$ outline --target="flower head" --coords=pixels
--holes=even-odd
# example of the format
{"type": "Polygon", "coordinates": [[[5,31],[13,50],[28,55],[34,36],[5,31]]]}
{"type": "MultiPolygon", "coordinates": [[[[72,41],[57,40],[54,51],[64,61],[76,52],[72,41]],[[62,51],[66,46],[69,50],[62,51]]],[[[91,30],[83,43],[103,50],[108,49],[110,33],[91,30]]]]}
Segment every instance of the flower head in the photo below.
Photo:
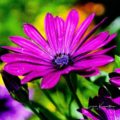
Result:
{"type": "Polygon", "coordinates": [[[4,62],[8,62],[7,63],[4,68],[4,70],[12,74],[17,76],[21,75],[25,76],[22,81],[22,85],[23,84],[32,80],[36,78],[42,77],[41,88],[47,89],[53,87],[57,84],[60,79],[61,74],[62,75],[67,74],[72,71],[75,71],[84,76],[90,76],[95,75],[99,73],[98,67],[109,63],[113,61],[113,58],[105,54],[106,52],[115,47],[115,46],[101,50],[101,47],[105,46],[108,43],[114,38],[115,38],[116,34],[111,35],[107,32],[102,32],[97,35],[93,37],[89,38],[95,31],[105,20],[105,19],[100,22],[90,33],[85,36],[84,35],[92,21],[93,21],[95,15],[94,13],[87,17],[83,23],[76,30],[79,19],[79,16],[76,10],[71,10],[67,17],[66,21],[59,17],[54,17],[49,12],[46,16],[45,21],[45,25],[46,39],[37,31],[35,27],[29,24],[24,24],[24,31],[28,38],[24,38],[19,36],[14,36],[10,37],[11,41],[18,45],[18,47],[4,46],[3,48],[13,51],[13,53],[9,53],[2,56],[1,58],[4,62]]]}
{"type": "Polygon", "coordinates": [[[110,90],[109,89],[109,92],[106,89],[107,88],[100,88],[99,93],[99,95],[95,97],[94,98],[89,100],[89,107],[88,109],[84,108],[80,109],[79,111],[84,115],[89,118],[93,120],[119,120],[120,118],[120,98],[119,93],[120,95],[120,90],[115,87],[111,86],[108,87],[112,90],[112,94],[110,90]],[[111,95],[111,97],[109,93],[110,91],[111,95]]]}
{"type": "Polygon", "coordinates": [[[28,110],[25,108],[24,107],[24,106],[15,100],[13,99],[12,98],[9,94],[9,93],[5,87],[1,86],[0,87],[0,120],[14,120],[12,119],[17,120],[25,120],[30,117],[32,113],[28,110]]]}

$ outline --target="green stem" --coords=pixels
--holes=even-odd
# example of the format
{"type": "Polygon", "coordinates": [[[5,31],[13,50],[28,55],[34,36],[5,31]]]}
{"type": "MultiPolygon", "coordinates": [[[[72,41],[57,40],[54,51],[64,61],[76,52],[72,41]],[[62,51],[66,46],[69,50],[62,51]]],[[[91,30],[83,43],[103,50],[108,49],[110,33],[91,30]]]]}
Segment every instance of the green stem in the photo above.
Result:
{"type": "MultiPolygon", "coordinates": [[[[62,115],[62,111],[61,110],[53,99],[50,95],[51,94],[47,91],[49,90],[42,90],[43,93],[50,101],[57,109],[62,115]]],[[[37,83],[37,84],[39,88],[39,84],[41,83],[37,83]]]]}
{"type": "Polygon", "coordinates": [[[32,112],[38,116],[38,118],[40,118],[42,120],[47,120],[47,119],[43,114],[42,112],[37,111],[31,103],[32,102],[28,102],[24,104],[32,111],[32,112]]]}
{"type": "Polygon", "coordinates": [[[58,106],[50,95],[47,90],[43,90],[43,92],[50,101],[51,103],[52,101],[52,103],[57,109],[61,114],[62,112],[58,106]]]}
{"type": "MultiPolygon", "coordinates": [[[[83,107],[76,93],[76,91],[71,80],[71,78],[70,74],[69,74],[65,76],[65,79],[70,90],[74,98],[80,109],[83,107]]],[[[87,117],[83,115],[84,119],[87,119],[87,117]]]]}
{"type": "Polygon", "coordinates": [[[77,95],[76,96],[76,92],[73,85],[71,81],[71,79],[70,75],[66,75],[65,78],[68,86],[75,100],[79,107],[80,108],[82,108],[82,105],[77,95]]]}

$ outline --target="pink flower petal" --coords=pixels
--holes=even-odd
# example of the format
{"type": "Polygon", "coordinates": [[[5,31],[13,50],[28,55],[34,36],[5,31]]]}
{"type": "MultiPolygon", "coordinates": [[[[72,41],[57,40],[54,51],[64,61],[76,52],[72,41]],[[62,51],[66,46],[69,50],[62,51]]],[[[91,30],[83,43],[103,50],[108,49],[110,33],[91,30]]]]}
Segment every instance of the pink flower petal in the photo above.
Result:
{"type": "Polygon", "coordinates": [[[97,67],[102,66],[107,64],[113,61],[114,59],[112,57],[105,55],[98,55],[96,56],[92,56],[87,58],[87,57],[83,59],[79,60],[77,58],[77,61],[75,61],[76,68],[77,67],[85,68],[94,67],[92,66],[97,67]]]}
{"type": "Polygon", "coordinates": [[[116,68],[115,71],[116,73],[120,73],[120,68],[116,68]]]}
{"type": "Polygon", "coordinates": [[[49,54],[47,54],[44,52],[36,45],[30,41],[24,38],[17,36],[13,36],[9,38],[13,41],[13,42],[27,50],[29,50],[31,52],[36,54],[40,57],[42,57],[48,59],[50,58],[49,54]]]}
{"type": "Polygon", "coordinates": [[[46,70],[45,69],[43,70],[38,71],[34,71],[30,73],[23,78],[21,82],[21,84],[24,84],[31,81],[32,80],[38,78],[40,78],[46,74],[46,72],[45,71],[49,72],[47,71],[51,72],[46,68],[46,70]]]}
{"type": "Polygon", "coordinates": [[[57,52],[58,54],[62,52],[63,54],[64,52],[64,44],[63,46],[64,40],[64,36],[65,32],[64,27],[64,20],[62,18],[58,17],[56,17],[55,20],[56,29],[57,37],[57,41],[58,47],[57,52]]]}
{"type": "Polygon", "coordinates": [[[120,118],[120,109],[109,109],[108,107],[108,109],[105,107],[101,107],[102,111],[104,111],[105,117],[106,115],[107,120],[119,120],[120,118]]]}
{"type": "Polygon", "coordinates": [[[37,65],[26,62],[13,62],[11,63],[7,63],[9,64],[5,65],[4,70],[11,74],[19,76],[19,75],[23,75],[28,73],[34,71],[34,70],[39,71],[42,69],[42,70],[47,68],[48,69],[49,68],[50,69],[52,68],[46,67],[48,66],[43,66],[36,64],[37,65]]]}
{"type": "Polygon", "coordinates": [[[28,55],[32,57],[36,57],[35,58],[47,61],[47,59],[44,59],[34,53],[31,52],[24,48],[17,47],[7,46],[2,46],[2,48],[12,51],[17,53],[21,53],[25,55],[28,55]]]}
{"type": "Polygon", "coordinates": [[[60,73],[58,72],[53,72],[49,73],[43,77],[41,84],[41,88],[44,89],[48,89],[52,88],[57,84],[60,79],[60,73]]]}
{"type": "Polygon", "coordinates": [[[35,64],[47,65],[51,65],[51,64],[42,60],[38,58],[33,57],[28,55],[26,55],[19,53],[9,53],[1,56],[1,60],[8,63],[13,62],[21,61],[26,62],[31,62],[29,63],[34,64],[37,63],[35,64]],[[14,59],[13,60],[13,58],[14,58],[14,59]]]}
{"type": "Polygon", "coordinates": [[[117,35],[115,32],[113,35],[112,33],[106,41],[104,41],[104,45],[103,43],[102,47],[106,45],[114,39],[117,35]]]}
{"type": "Polygon", "coordinates": [[[67,19],[65,23],[65,38],[63,46],[64,44],[64,46],[65,51],[63,52],[68,53],[71,51],[69,51],[71,43],[72,42],[74,33],[78,23],[79,18],[78,13],[76,10],[71,10],[69,14],[68,15],[67,19]]]}
{"type": "Polygon", "coordinates": [[[98,116],[96,115],[92,112],[88,110],[83,108],[81,111],[82,114],[88,117],[93,120],[99,120],[98,116]]]}
{"type": "Polygon", "coordinates": [[[53,16],[49,13],[46,15],[45,22],[45,28],[48,41],[48,42],[50,46],[52,50],[53,48],[53,53],[55,54],[57,50],[57,37],[55,27],[54,20],[53,16]]]}
{"type": "Polygon", "coordinates": [[[88,77],[95,76],[101,73],[99,71],[97,68],[91,68],[89,69],[78,71],[78,72],[81,76],[88,77]]]}
{"type": "Polygon", "coordinates": [[[50,49],[48,45],[47,41],[45,41],[45,39],[43,37],[33,25],[29,24],[24,24],[24,32],[25,32],[27,36],[33,40],[34,40],[34,42],[38,44],[38,45],[42,47],[42,49],[44,49],[48,51],[50,49]]]}
{"type": "Polygon", "coordinates": [[[71,52],[74,52],[76,45],[80,45],[81,43],[82,42],[84,41],[81,41],[80,40],[88,28],[94,18],[95,14],[94,13],[92,14],[86,18],[86,20],[81,24],[74,37],[73,40],[71,47],[71,52]]]}
{"type": "Polygon", "coordinates": [[[103,46],[103,45],[109,34],[107,33],[109,32],[102,32],[100,33],[96,36],[97,37],[92,38],[87,42],[82,45],[75,54],[76,55],[83,53],[88,52],[92,50],[95,50],[103,46]]]}
{"type": "Polygon", "coordinates": [[[83,38],[82,39],[81,41],[85,41],[94,33],[95,33],[98,28],[102,26],[101,25],[105,23],[107,19],[107,17],[104,17],[106,18],[102,18],[104,19],[100,21],[88,34],[83,38]]]}
{"type": "Polygon", "coordinates": [[[93,53],[94,55],[103,54],[104,54],[115,48],[116,48],[115,44],[114,46],[101,50],[98,51],[93,53]]]}
{"type": "Polygon", "coordinates": [[[115,98],[111,98],[111,99],[115,104],[120,105],[120,96],[119,96],[115,98]]]}
{"type": "Polygon", "coordinates": [[[115,85],[116,87],[120,87],[120,76],[117,76],[110,79],[111,84],[115,85]]]}

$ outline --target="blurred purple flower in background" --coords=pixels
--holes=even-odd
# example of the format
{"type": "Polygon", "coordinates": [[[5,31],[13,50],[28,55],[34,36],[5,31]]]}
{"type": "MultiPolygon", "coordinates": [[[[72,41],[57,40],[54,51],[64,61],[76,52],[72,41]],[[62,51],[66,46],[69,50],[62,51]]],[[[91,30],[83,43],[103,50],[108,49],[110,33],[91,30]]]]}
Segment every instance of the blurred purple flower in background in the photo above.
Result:
{"type": "Polygon", "coordinates": [[[0,120],[14,120],[12,119],[17,120],[25,120],[29,118],[30,117],[32,113],[21,104],[12,98],[6,88],[2,86],[0,86],[0,120]]]}
{"type": "Polygon", "coordinates": [[[83,108],[79,110],[82,114],[93,120],[119,120],[120,118],[120,95],[119,97],[120,93],[120,90],[112,86],[112,94],[110,90],[109,92],[104,88],[102,88],[104,87],[100,88],[99,93],[100,94],[92,99],[90,97],[89,104],[89,109],[87,109],[83,108]],[[108,93],[110,92],[110,94],[108,93]]]}
{"type": "Polygon", "coordinates": [[[28,24],[24,24],[24,30],[25,34],[31,39],[27,39],[19,36],[14,36],[10,37],[11,41],[18,45],[19,47],[4,46],[3,48],[13,51],[13,53],[9,53],[2,56],[1,59],[5,62],[7,63],[3,69],[11,74],[19,76],[20,75],[26,76],[22,79],[22,84],[23,84],[32,80],[36,78],[42,77],[41,88],[46,89],[54,87],[58,82],[60,80],[60,76],[66,74],[67,74],[72,71],[77,71],[80,75],[87,76],[91,76],[95,75],[99,73],[98,67],[109,63],[113,61],[113,58],[107,55],[105,55],[105,53],[115,47],[115,46],[101,50],[102,47],[106,45],[113,39],[116,37],[116,33],[111,35],[107,32],[102,32],[97,35],[93,37],[89,38],[96,30],[105,20],[103,20],[89,33],[85,36],[84,37],[85,33],[92,22],[94,18],[95,14],[94,13],[87,17],[85,21],[76,30],[79,19],[78,13],[76,10],[72,10],[65,21],[61,18],[57,16],[58,17],[54,17],[49,12],[46,16],[45,21],[46,40],[43,37],[32,25],[28,24]]]}
{"type": "Polygon", "coordinates": [[[116,87],[120,87],[120,68],[117,68],[117,70],[116,68],[114,72],[109,74],[111,84],[115,85],[116,87]]]}

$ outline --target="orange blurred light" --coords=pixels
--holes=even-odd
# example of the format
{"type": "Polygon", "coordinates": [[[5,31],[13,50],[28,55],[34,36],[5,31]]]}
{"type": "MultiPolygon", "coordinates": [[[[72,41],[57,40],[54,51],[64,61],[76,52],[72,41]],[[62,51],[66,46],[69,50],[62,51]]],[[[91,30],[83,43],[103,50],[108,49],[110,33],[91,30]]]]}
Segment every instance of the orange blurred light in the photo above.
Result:
{"type": "Polygon", "coordinates": [[[96,3],[90,2],[88,3],[83,6],[86,12],[87,11],[89,13],[95,12],[97,16],[100,16],[104,14],[105,12],[105,6],[103,4],[99,3],[96,3]]]}

